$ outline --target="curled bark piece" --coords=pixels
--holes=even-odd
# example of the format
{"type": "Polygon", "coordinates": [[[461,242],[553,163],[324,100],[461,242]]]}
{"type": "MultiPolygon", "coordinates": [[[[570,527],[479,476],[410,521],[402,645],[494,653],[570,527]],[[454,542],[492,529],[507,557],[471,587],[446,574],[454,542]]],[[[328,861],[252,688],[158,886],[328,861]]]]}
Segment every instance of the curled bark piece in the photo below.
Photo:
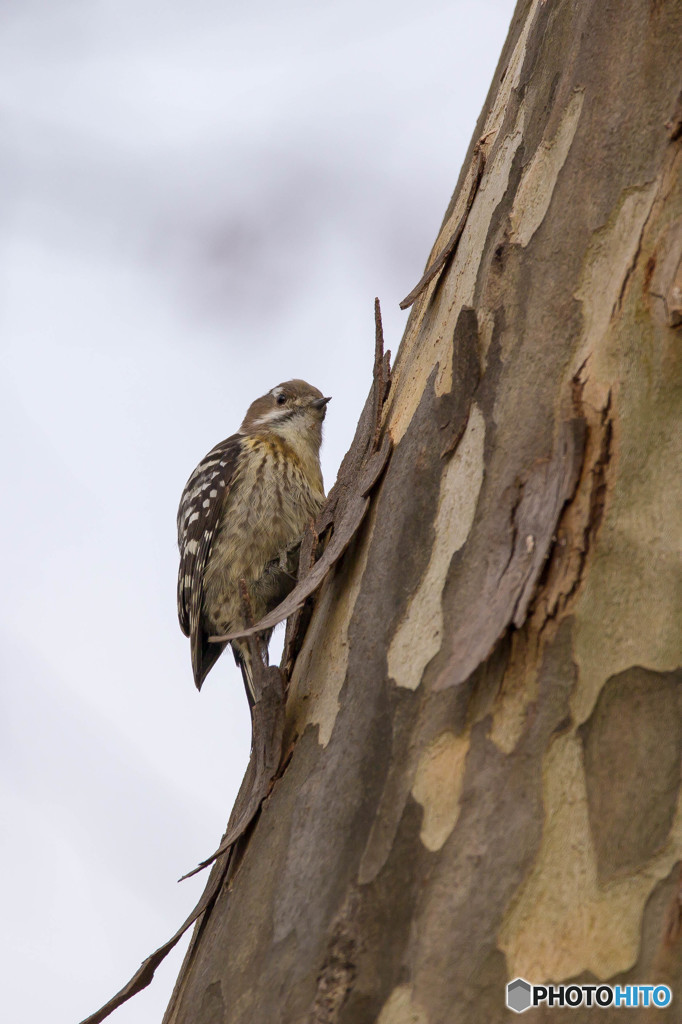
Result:
{"type": "Polygon", "coordinates": [[[436,259],[426,271],[417,285],[399,304],[400,309],[404,310],[410,307],[442,269],[451,256],[453,256],[457,248],[482,178],[485,167],[485,157],[479,143],[475,151],[476,165],[465,208],[450,238],[436,259]]]}
{"type": "Polygon", "coordinates": [[[509,547],[499,552],[504,561],[489,559],[486,577],[481,581],[480,598],[467,620],[453,635],[447,664],[434,684],[434,690],[443,690],[464,682],[492,651],[496,643],[511,624],[518,628],[523,624],[539,577],[549,552],[561,511],[574,492],[579,478],[585,443],[585,421],[575,418],[561,425],[555,448],[550,457],[531,468],[524,482],[520,482],[515,494],[510,497],[509,507],[501,512],[508,520],[509,547]]]}
{"type": "MultiPolygon", "coordinates": [[[[305,601],[303,606],[296,610],[287,620],[286,627],[283,653],[280,666],[284,676],[286,690],[294,664],[302,645],[312,609],[308,609],[306,616],[305,601]]],[[[298,563],[298,581],[301,582],[309,573],[313,567],[318,549],[319,539],[313,520],[311,519],[301,542],[298,563]]]]}
{"type": "Polygon", "coordinates": [[[229,867],[230,859],[228,855],[222,865],[216,865],[216,870],[199,901],[188,917],[173,936],[146,959],[127,984],[111,999],[94,1013],[85,1019],[81,1024],[98,1024],[105,1019],[116,1009],[150,984],[158,967],[185,933],[213,904],[222,886],[229,867]]]}

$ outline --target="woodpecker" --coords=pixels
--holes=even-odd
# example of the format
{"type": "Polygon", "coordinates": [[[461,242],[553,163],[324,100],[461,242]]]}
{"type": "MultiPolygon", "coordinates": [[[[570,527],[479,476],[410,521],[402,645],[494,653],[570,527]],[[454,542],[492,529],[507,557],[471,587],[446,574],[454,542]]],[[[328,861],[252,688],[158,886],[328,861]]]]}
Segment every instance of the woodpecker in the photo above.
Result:
{"type": "MultiPolygon", "coordinates": [[[[208,642],[210,636],[231,633],[245,625],[240,580],[244,579],[255,621],[259,620],[288,594],[295,584],[290,555],[300,541],[309,520],[317,515],[325,498],[319,456],[328,397],[304,381],[297,379],[278,385],[250,405],[239,431],[214,447],[197,466],[184,487],[177,518],[180,559],[177,596],[180,627],[190,639],[193,674],[198,690],[227,644],[208,642]]],[[[246,642],[232,641],[233,654],[241,670],[250,704],[255,700],[249,652],[246,642]]],[[[267,648],[271,631],[261,637],[267,648]]]]}

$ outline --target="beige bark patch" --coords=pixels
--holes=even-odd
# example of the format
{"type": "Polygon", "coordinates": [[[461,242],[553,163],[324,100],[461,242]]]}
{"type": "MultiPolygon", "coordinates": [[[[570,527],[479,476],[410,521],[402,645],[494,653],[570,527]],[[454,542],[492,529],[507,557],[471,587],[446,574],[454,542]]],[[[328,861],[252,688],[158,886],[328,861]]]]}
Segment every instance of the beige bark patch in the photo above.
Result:
{"type": "Polygon", "coordinates": [[[582,303],[584,324],[582,344],[575,360],[575,370],[589,357],[584,395],[584,399],[598,409],[603,408],[608,387],[618,379],[617,367],[612,358],[611,347],[603,343],[626,281],[635,260],[641,241],[642,233],[654,201],[657,186],[655,182],[649,185],[627,191],[608,223],[595,233],[586,255],[580,284],[574,296],[582,303]]]}
{"type": "MultiPolygon", "coordinates": [[[[423,381],[428,378],[431,368],[439,363],[439,371],[436,381],[436,395],[450,392],[452,385],[452,330],[463,305],[473,305],[475,286],[480,267],[479,261],[471,258],[471,253],[483,252],[492,217],[506,193],[513,160],[523,138],[525,109],[522,103],[519,109],[515,125],[501,141],[487,165],[450,268],[436,277],[420,301],[419,311],[402,342],[394,371],[394,396],[388,419],[394,441],[397,445],[408,428],[423,393],[423,381]],[[442,290],[437,312],[431,308],[430,299],[438,284],[442,290]],[[427,313],[440,319],[440,326],[430,325],[428,330],[423,330],[424,319],[427,313]]],[[[484,150],[493,151],[496,133],[500,130],[510,92],[518,82],[530,30],[538,4],[536,0],[507,68],[507,72],[482,134],[487,140],[484,150]]],[[[466,205],[468,178],[452,211],[441,229],[430,258],[430,264],[447,243],[466,205]]],[[[469,178],[475,173],[472,166],[469,178]]]]}
{"type": "Polygon", "coordinates": [[[469,748],[469,736],[456,736],[451,732],[445,732],[429,744],[420,757],[412,790],[412,796],[423,808],[424,812],[420,836],[421,841],[428,850],[435,852],[441,848],[451,833],[458,819],[466,755],[469,748]]]}
{"type": "Polygon", "coordinates": [[[441,647],[443,624],[441,597],[445,581],[453,554],[464,545],[472,525],[483,477],[485,422],[479,408],[473,404],[465,432],[442,477],[438,510],[434,526],[435,538],[428,567],[392,639],[388,653],[388,672],[398,685],[413,690],[419,686],[425,667],[441,647]]]}
{"type": "Polygon", "coordinates": [[[482,135],[499,132],[507,110],[512,91],[518,87],[530,33],[534,23],[540,0],[534,0],[532,7],[529,11],[513,52],[505,70],[503,78],[494,101],[486,119],[482,135]]]}
{"type": "MultiPolygon", "coordinates": [[[[506,192],[513,159],[522,140],[525,123],[525,106],[521,104],[517,113],[516,121],[498,147],[492,160],[486,155],[491,153],[508,111],[511,94],[518,87],[530,33],[534,23],[540,0],[534,0],[507,66],[504,75],[480,136],[487,161],[485,172],[459,244],[452,271],[449,277],[455,281],[454,289],[457,315],[462,305],[473,304],[474,288],[480,265],[467,257],[473,252],[482,253],[493,214],[506,192]]],[[[458,204],[439,233],[434,250],[436,254],[448,240],[463,211],[458,204]]],[[[441,368],[436,394],[449,392],[451,385],[451,377],[441,368]]],[[[467,192],[465,187],[460,198],[463,209],[467,192]]]]}
{"type": "Polygon", "coordinates": [[[377,1020],[377,1024],[429,1024],[429,1019],[425,1010],[414,1001],[411,986],[407,985],[401,985],[395,988],[384,1005],[377,1020]]]}
{"type": "Polygon", "coordinates": [[[657,671],[673,671],[682,661],[682,635],[678,626],[682,608],[682,520],[678,512],[682,503],[682,420],[680,403],[671,387],[674,375],[655,361],[661,338],[648,317],[642,320],[638,306],[647,253],[639,251],[658,187],[655,183],[627,192],[606,227],[596,233],[588,252],[577,297],[582,301],[585,327],[578,365],[586,359],[584,401],[595,409],[602,409],[611,390],[615,449],[607,509],[596,539],[590,570],[576,607],[575,654],[581,682],[572,700],[572,713],[579,724],[589,717],[605,680],[635,664],[657,671]],[[619,315],[622,301],[633,304],[624,318],[619,315]],[[633,279],[628,290],[623,289],[628,278],[633,279]]]}
{"type": "Polygon", "coordinates": [[[574,93],[564,112],[559,128],[551,141],[543,139],[523,173],[510,216],[511,231],[510,240],[525,247],[540,226],[548,210],[558,177],[570,150],[580,117],[585,93],[581,90],[574,93]]]}
{"type": "MultiPolygon", "coordinates": [[[[493,215],[505,196],[514,157],[522,141],[525,113],[521,106],[513,132],[502,140],[486,170],[465,226],[450,270],[443,283],[443,301],[458,315],[463,305],[474,305],[475,287],[481,264],[471,258],[470,253],[483,253],[493,215]]],[[[440,363],[435,390],[438,395],[448,393],[452,387],[452,346],[450,342],[440,363]]]]}
{"type": "Polygon", "coordinates": [[[668,875],[679,854],[682,837],[682,816],[679,805],[666,848],[636,873],[601,886],[598,882],[596,860],[591,838],[580,740],[573,734],[557,739],[546,756],[543,772],[543,791],[545,812],[543,838],[534,869],[506,916],[499,934],[499,945],[507,957],[508,975],[558,982],[588,971],[602,980],[630,969],[638,959],[641,919],[645,904],[654,885],[668,875]]]}
{"type": "Polygon", "coordinates": [[[495,324],[495,317],[493,312],[483,308],[479,308],[478,313],[479,337],[479,343],[480,349],[479,354],[481,362],[481,372],[484,373],[487,368],[487,359],[488,353],[492,340],[495,324]]]}

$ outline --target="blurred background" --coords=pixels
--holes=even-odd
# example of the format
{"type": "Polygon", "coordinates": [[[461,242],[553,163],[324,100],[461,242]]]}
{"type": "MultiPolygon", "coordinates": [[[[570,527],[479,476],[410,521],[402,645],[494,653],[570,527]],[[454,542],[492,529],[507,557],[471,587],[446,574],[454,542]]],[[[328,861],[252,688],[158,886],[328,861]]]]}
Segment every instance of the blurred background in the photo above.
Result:
{"type": "MultiPolygon", "coordinates": [[[[11,0],[0,9],[0,301],[2,454],[4,460],[2,629],[2,911],[3,1014],[8,1022],[75,1024],[109,998],[184,919],[203,889],[205,874],[177,886],[176,879],[217,846],[249,756],[249,720],[240,677],[228,653],[217,663],[199,696],[193,686],[188,645],[177,624],[175,513],[186,477],[209,448],[237,429],[250,401],[284,379],[302,376],[331,396],[322,463],[328,489],[351,438],[372,378],[374,295],[382,299],[387,347],[395,354],[406,318],[397,304],[421,277],[494,70],[514,6],[512,0],[421,0],[365,0],[361,3],[188,0],[11,0]]],[[[152,1024],[161,1020],[187,939],[160,969],[151,987],[114,1014],[117,1024],[152,1024]]]]}

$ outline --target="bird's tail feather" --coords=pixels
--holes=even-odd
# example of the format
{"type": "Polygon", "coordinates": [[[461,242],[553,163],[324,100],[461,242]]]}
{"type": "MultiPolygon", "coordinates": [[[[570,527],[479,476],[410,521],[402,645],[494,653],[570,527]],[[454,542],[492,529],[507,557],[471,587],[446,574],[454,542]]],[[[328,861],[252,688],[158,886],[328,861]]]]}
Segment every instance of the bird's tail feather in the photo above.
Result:
{"type": "Polygon", "coordinates": [[[195,683],[198,690],[200,690],[205,678],[226,646],[224,643],[209,643],[206,637],[202,635],[198,643],[192,643],[192,664],[195,683]]]}

